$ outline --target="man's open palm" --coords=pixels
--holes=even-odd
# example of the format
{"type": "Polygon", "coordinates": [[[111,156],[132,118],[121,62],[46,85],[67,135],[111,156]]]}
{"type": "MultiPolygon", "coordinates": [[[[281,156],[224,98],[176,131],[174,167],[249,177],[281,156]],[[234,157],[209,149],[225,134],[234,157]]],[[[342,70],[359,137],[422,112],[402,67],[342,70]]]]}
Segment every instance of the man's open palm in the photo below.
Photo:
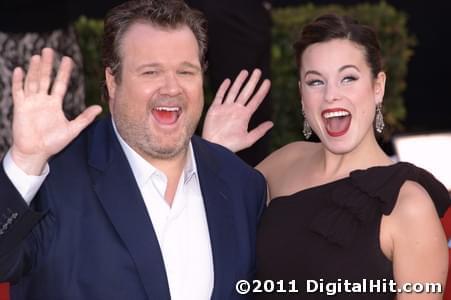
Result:
{"type": "Polygon", "coordinates": [[[16,68],[13,73],[12,88],[14,109],[12,129],[13,137],[13,144],[10,152],[16,164],[23,170],[31,175],[38,175],[49,158],[63,149],[85,128],[90,124],[101,111],[100,106],[96,105],[88,108],[75,119],[70,122],[65,116],[63,110],[63,101],[69,82],[72,66],[72,60],[67,57],[63,57],[53,84],[51,82],[53,59],[53,49],[44,48],[41,56],[36,55],[31,58],[29,69],[24,80],[24,73],[22,69],[16,68]]]}

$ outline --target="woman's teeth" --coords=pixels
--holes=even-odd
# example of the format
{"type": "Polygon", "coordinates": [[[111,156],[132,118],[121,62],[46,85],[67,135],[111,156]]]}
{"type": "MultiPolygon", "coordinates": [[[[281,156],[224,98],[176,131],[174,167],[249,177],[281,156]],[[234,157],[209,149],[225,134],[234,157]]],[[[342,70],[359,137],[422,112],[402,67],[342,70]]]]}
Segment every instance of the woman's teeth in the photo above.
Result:
{"type": "Polygon", "coordinates": [[[327,119],[335,117],[342,117],[350,115],[350,113],[346,111],[338,111],[334,112],[327,112],[323,114],[323,117],[327,119]]]}

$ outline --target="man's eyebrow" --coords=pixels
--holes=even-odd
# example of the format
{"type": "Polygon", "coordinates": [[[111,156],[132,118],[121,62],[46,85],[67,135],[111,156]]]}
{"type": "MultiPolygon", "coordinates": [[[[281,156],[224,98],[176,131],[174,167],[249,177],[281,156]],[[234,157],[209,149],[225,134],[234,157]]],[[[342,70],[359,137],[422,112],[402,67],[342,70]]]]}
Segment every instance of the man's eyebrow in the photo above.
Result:
{"type": "MultiPolygon", "coordinates": [[[[159,63],[148,63],[146,64],[141,65],[136,69],[139,71],[145,68],[157,67],[161,67],[161,64],[159,63]]],[[[195,64],[188,62],[183,62],[182,61],[181,66],[195,69],[199,71],[201,70],[201,67],[195,64]]]]}
{"type": "Polygon", "coordinates": [[[185,67],[193,68],[199,71],[201,70],[201,67],[195,64],[188,62],[182,62],[182,64],[181,65],[185,67]]]}
{"type": "Polygon", "coordinates": [[[157,67],[162,66],[158,63],[146,63],[148,64],[144,64],[137,67],[137,69],[138,71],[148,67],[157,67]]]}

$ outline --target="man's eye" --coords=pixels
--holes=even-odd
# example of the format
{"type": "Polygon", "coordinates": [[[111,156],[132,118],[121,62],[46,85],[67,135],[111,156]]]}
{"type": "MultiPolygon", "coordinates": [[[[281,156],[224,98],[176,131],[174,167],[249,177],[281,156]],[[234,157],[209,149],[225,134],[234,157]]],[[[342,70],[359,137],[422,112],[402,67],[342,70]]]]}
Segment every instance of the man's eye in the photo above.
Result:
{"type": "Polygon", "coordinates": [[[358,78],[354,76],[348,76],[344,77],[342,81],[345,83],[347,83],[357,80],[358,78]]]}
{"type": "Polygon", "coordinates": [[[153,70],[148,70],[144,72],[143,71],[143,75],[156,75],[157,73],[157,71],[153,70]]]}
{"type": "Polygon", "coordinates": [[[194,75],[194,72],[193,71],[189,71],[183,70],[185,71],[179,71],[178,73],[181,75],[194,75]]]}

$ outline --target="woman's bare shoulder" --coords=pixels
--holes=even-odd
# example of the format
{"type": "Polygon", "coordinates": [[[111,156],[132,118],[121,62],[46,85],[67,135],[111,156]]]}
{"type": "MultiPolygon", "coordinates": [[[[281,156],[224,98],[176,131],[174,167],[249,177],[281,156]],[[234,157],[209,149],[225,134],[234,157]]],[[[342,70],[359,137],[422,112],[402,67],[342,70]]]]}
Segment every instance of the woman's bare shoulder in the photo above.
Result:
{"type": "Polygon", "coordinates": [[[385,232],[385,236],[392,240],[391,245],[386,252],[390,253],[399,241],[404,241],[407,234],[413,237],[406,240],[413,242],[422,232],[427,240],[433,236],[442,234],[442,228],[433,202],[430,196],[422,186],[416,182],[408,180],[401,186],[393,211],[389,215],[384,216],[385,222],[382,232],[385,232]]]}
{"type": "Polygon", "coordinates": [[[310,157],[321,148],[321,144],[317,143],[308,142],[302,141],[298,141],[286,145],[282,147],[275,151],[262,161],[256,168],[266,176],[267,178],[285,171],[291,166],[295,163],[301,161],[310,157]]]}
{"type": "MultiPolygon", "coordinates": [[[[435,208],[431,198],[425,189],[418,183],[411,181],[406,181],[401,188],[395,207],[389,218],[391,219],[387,228],[391,234],[392,246],[392,252],[395,272],[395,280],[401,282],[405,281],[418,282],[437,282],[444,284],[446,280],[447,269],[448,251],[445,235],[435,208]]],[[[437,297],[432,299],[441,299],[441,297],[437,297]]]]}
{"type": "Polygon", "coordinates": [[[429,222],[430,218],[438,220],[436,209],[430,196],[423,186],[416,182],[407,180],[401,187],[398,197],[397,202],[393,211],[394,215],[402,222],[407,222],[411,221],[416,222],[422,221],[429,222]]]}

